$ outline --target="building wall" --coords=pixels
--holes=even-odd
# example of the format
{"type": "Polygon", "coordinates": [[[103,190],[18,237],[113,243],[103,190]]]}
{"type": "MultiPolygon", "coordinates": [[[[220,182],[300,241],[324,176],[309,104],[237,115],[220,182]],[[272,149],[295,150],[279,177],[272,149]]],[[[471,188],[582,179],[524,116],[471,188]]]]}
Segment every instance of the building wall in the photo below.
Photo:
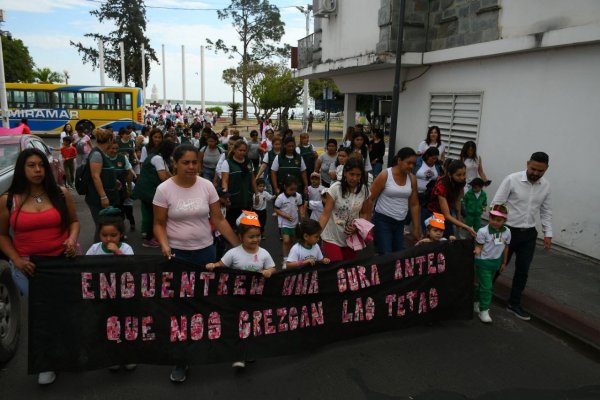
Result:
{"type": "Polygon", "coordinates": [[[478,143],[478,152],[482,157],[486,175],[494,181],[487,191],[491,200],[503,178],[510,173],[525,169],[526,159],[535,151],[546,151],[550,157],[550,167],[546,175],[552,186],[553,229],[555,243],[600,260],[600,179],[595,164],[600,148],[597,131],[597,116],[600,109],[600,80],[597,75],[600,62],[600,45],[596,44],[476,60],[435,65],[422,77],[407,84],[406,90],[400,94],[397,148],[408,146],[416,147],[425,136],[428,122],[430,92],[460,92],[483,91],[482,115],[478,143]]]}
{"type": "Polygon", "coordinates": [[[322,49],[321,58],[322,62],[330,61],[374,53],[379,39],[378,15],[379,9],[379,0],[345,0],[338,2],[337,13],[327,18],[321,18],[321,25],[322,30],[321,43],[322,49]]]}
{"type": "Polygon", "coordinates": [[[542,33],[552,30],[600,22],[600,0],[571,0],[567,1],[561,0],[499,0],[501,9],[499,22],[501,38],[509,38],[538,33],[542,33]]]}

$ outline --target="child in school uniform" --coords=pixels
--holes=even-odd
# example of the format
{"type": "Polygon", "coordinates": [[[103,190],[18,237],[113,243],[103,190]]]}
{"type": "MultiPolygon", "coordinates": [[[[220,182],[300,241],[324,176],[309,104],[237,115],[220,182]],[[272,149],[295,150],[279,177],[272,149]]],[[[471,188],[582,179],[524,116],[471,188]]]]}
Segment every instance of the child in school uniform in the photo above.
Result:
{"type": "Polygon", "coordinates": [[[486,192],[482,190],[485,184],[481,178],[476,178],[469,182],[470,188],[465,194],[463,198],[463,203],[465,210],[465,217],[464,222],[476,231],[478,231],[481,227],[481,219],[483,212],[485,212],[487,204],[487,197],[486,192]]]}
{"type": "Polygon", "coordinates": [[[284,266],[286,261],[295,236],[295,229],[300,219],[304,217],[302,205],[303,203],[302,195],[297,192],[298,182],[294,176],[287,176],[284,181],[284,188],[282,192],[276,199],[274,205],[274,210],[278,217],[278,222],[282,236],[283,258],[284,266]]]}
{"type": "Polygon", "coordinates": [[[321,201],[322,191],[326,188],[321,185],[321,178],[319,173],[313,172],[310,176],[310,185],[307,190],[308,196],[308,204],[309,216],[312,220],[312,214],[311,201],[321,201]]]}
{"type": "Polygon", "coordinates": [[[479,229],[477,233],[474,253],[475,255],[475,267],[478,283],[475,289],[474,304],[474,309],[482,323],[491,323],[492,320],[489,314],[489,310],[492,298],[492,287],[495,274],[499,271],[501,272],[505,270],[508,258],[508,252],[511,239],[511,232],[505,225],[508,215],[508,210],[506,206],[502,204],[496,204],[491,207],[489,218],[489,224],[479,229]]]}
{"type": "MultiPolygon", "coordinates": [[[[260,272],[265,278],[269,278],[276,271],[274,262],[270,254],[264,248],[260,247],[261,234],[260,225],[257,214],[253,212],[243,210],[241,214],[236,221],[238,235],[242,244],[227,251],[218,263],[208,263],[205,267],[209,270],[221,267],[227,267],[242,270],[260,272]]],[[[238,369],[244,369],[247,361],[241,360],[233,362],[232,367],[238,369]]]]}
{"type": "Polygon", "coordinates": [[[286,268],[292,268],[310,265],[314,266],[318,262],[325,264],[330,262],[329,258],[324,257],[318,244],[318,243],[322,229],[318,221],[312,219],[308,219],[301,222],[296,231],[298,241],[291,249],[287,259],[286,268]]]}
{"type": "Polygon", "coordinates": [[[275,196],[270,193],[266,190],[266,183],[264,179],[260,178],[256,180],[257,190],[258,192],[255,194],[254,199],[253,208],[258,216],[261,227],[261,237],[264,241],[265,238],[264,233],[267,220],[267,202],[273,199],[275,196]]]}

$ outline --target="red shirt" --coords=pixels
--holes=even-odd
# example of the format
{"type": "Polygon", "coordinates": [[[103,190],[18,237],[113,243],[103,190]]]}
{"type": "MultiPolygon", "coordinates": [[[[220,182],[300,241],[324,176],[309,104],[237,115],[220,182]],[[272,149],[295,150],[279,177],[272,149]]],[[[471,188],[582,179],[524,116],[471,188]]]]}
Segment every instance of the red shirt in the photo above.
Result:
{"type": "Polygon", "coordinates": [[[432,191],[427,204],[427,209],[432,212],[442,213],[439,202],[439,196],[446,198],[448,193],[446,186],[443,183],[443,178],[439,177],[432,191]]]}
{"type": "Polygon", "coordinates": [[[47,256],[57,256],[62,254],[65,250],[63,243],[68,239],[68,230],[64,230],[61,225],[61,217],[57,209],[53,208],[40,212],[27,212],[13,207],[10,217],[10,225],[14,231],[13,240],[13,244],[17,252],[21,257],[34,255],[47,256]]]}
{"type": "Polygon", "coordinates": [[[77,152],[76,148],[71,145],[67,146],[69,147],[63,146],[60,149],[63,160],[67,160],[71,159],[76,158],[77,154],[77,152]]]}
{"type": "Polygon", "coordinates": [[[22,134],[31,134],[31,130],[30,129],[26,124],[22,123],[21,122],[19,126],[21,126],[23,127],[22,134]]]}

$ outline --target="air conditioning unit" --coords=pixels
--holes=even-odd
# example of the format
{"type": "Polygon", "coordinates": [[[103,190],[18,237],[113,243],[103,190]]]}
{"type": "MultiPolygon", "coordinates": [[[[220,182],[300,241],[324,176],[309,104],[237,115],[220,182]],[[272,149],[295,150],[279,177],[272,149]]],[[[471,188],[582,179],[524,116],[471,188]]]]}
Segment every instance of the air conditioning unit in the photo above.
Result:
{"type": "Polygon", "coordinates": [[[333,14],[335,14],[337,10],[337,6],[338,0],[313,0],[313,16],[317,18],[326,18],[333,14]]]}

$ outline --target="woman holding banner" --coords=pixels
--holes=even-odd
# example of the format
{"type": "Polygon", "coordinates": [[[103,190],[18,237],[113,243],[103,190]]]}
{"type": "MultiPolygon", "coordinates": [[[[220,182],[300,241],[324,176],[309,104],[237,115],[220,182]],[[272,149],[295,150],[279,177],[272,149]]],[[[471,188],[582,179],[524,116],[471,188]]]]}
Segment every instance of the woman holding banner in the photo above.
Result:
{"type": "MultiPolygon", "coordinates": [[[[173,157],[176,174],[162,183],[157,187],[153,202],[154,208],[154,234],[160,245],[163,255],[168,258],[175,257],[180,260],[200,265],[216,262],[216,249],[213,242],[211,222],[222,235],[235,247],[241,243],[221,212],[219,197],[213,184],[209,181],[198,176],[199,168],[198,151],[192,144],[183,144],[176,147],[173,153],[173,157]]],[[[186,381],[187,365],[176,365],[172,371],[170,376],[171,382],[180,383],[186,381]]]]}
{"type": "MultiPolygon", "coordinates": [[[[33,255],[48,256],[60,256],[75,257],[76,248],[80,227],[73,199],[69,191],[63,187],[59,187],[56,182],[46,155],[38,149],[29,148],[20,153],[15,166],[13,180],[7,194],[0,196],[0,249],[10,261],[13,280],[23,295],[28,296],[28,279],[35,274],[35,265],[28,258],[33,255]]],[[[38,374],[38,384],[45,385],[53,383],[56,377],[55,371],[49,371],[38,374]]]]}

